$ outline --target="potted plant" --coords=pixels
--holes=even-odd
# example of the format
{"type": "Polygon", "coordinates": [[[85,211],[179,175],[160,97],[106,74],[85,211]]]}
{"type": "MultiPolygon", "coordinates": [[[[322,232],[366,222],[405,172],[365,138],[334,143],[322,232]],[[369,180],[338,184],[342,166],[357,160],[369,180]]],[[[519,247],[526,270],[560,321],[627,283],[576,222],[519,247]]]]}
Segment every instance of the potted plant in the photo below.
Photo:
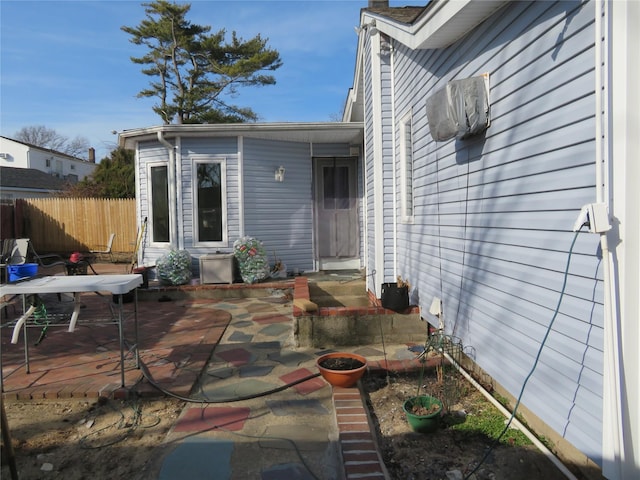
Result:
{"type": "Polygon", "coordinates": [[[439,425],[439,421],[442,410],[442,405],[441,401],[434,397],[427,395],[418,395],[405,401],[403,405],[403,410],[409,424],[413,431],[421,433],[426,433],[435,431],[439,425]]]}
{"type": "Polygon", "coordinates": [[[357,354],[345,352],[333,352],[321,356],[317,359],[316,364],[323,378],[333,386],[342,387],[350,387],[356,384],[358,380],[362,377],[367,366],[367,362],[365,358],[357,354]]]}
{"type": "MultiPolygon", "coordinates": [[[[423,382],[424,371],[426,362],[426,358],[431,346],[431,338],[424,349],[423,353],[420,358],[422,362],[416,395],[406,400],[403,404],[403,410],[409,424],[413,431],[421,433],[433,432],[438,428],[443,406],[442,402],[438,399],[429,395],[420,395],[420,389],[423,382]]],[[[436,367],[438,379],[441,380],[441,366],[436,367]]]]}

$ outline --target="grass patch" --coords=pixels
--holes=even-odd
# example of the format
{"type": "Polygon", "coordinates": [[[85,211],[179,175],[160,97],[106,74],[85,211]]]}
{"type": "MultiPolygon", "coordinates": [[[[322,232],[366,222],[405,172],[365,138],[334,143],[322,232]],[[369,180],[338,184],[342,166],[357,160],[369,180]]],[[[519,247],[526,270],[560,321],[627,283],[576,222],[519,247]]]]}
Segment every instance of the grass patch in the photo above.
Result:
{"type": "MultiPolygon", "coordinates": [[[[452,429],[470,434],[483,434],[492,440],[496,440],[504,429],[507,419],[495,406],[482,402],[478,401],[467,408],[465,421],[451,426],[452,429]]],[[[519,446],[532,445],[532,443],[524,433],[514,428],[509,428],[500,439],[501,444],[512,446],[519,446]]]]}

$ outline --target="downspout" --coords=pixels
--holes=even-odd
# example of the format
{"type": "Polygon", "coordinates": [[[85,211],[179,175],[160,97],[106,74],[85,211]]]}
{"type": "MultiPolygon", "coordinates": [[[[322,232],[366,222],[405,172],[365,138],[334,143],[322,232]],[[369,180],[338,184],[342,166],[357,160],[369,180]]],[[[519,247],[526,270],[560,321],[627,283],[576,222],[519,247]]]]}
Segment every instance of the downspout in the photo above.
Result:
{"type": "MultiPolygon", "coordinates": [[[[603,389],[602,441],[603,474],[609,479],[621,479],[620,463],[624,463],[624,450],[621,444],[623,430],[621,420],[620,349],[618,317],[614,300],[617,287],[612,271],[612,257],[608,247],[608,232],[600,233],[600,240],[604,271],[604,306],[603,389]]],[[[611,216],[611,206],[608,193],[609,179],[605,173],[609,165],[610,157],[609,134],[608,130],[609,120],[608,116],[610,87],[607,75],[609,64],[610,31],[606,28],[609,20],[608,1],[596,0],[595,5],[595,111],[596,115],[595,130],[596,172],[596,202],[606,204],[611,216]]]]}
{"type": "Polygon", "coordinates": [[[238,136],[238,157],[237,161],[238,175],[238,183],[239,199],[238,203],[239,213],[238,211],[239,219],[239,238],[243,237],[245,229],[244,201],[245,197],[244,186],[244,175],[243,171],[244,163],[244,136],[238,136]]]}
{"type": "Polygon", "coordinates": [[[640,333],[637,322],[640,303],[637,298],[640,258],[637,251],[640,217],[639,213],[640,197],[637,192],[638,164],[638,107],[640,100],[635,83],[640,72],[636,59],[639,34],[634,23],[640,13],[638,2],[620,2],[608,0],[597,0],[596,5],[596,56],[596,75],[596,90],[602,93],[603,104],[596,106],[598,116],[604,114],[596,132],[598,140],[604,136],[604,142],[597,152],[603,157],[601,168],[604,181],[598,183],[598,200],[609,206],[609,218],[613,219],[613,228],[601,235],[602,254],[605,270],[604,343],[602,461],[603,475],[611,480],[639,478],[640,472],[640,418],[638,412],[638,400],[640,396],[640,382],[638,344],[640,333]],[[607,244],[613,245],[610,252],[607,244]]]}
{"type": "MultiPolygon", "coordinates": [[[[395,71],[394,67],[395,51],[389,37],[389,56],[391,92],[392,137],[393,167],[393,193],[394,203],[399,201],[397,190],[398,175],[396,173],[398,163],[397,161],[398,155],[396,138],[397,132],[397,121],[395,90],[395,71]]],[[[398,219],[401,215],[395,214],[393,220],[393,265],[394,271],[393,278],[398,278],[397,251],[398,219]]],[[[402,210],[402,199],[399,200],[400,207],[402,210]]]]}
{"type": "Polygon", "coordinates": [[[173,145],[164,138],[162,131],[158,131],[157,134],[158,141],[167,149],[169,156],[169,169],[168,173],[169,195],[169,205],[174,207],[169,209],[170,235],[170,246],[178,248],[178,221],[177,223],[178,215],[177,209],[178,205],[176,191],[177,180],[176,175],[176,146],[173,145]]]}
{"type": "Polygon", "coordinates": [[[374,227],[375,243],[374,262],[376,274],[374,278],[374,291],[377,298],[381,297],[381,285],[385,280],[385,267],[384,263],[385,253],[384,218],[384,170],[381,95],[381,85],[382,81],[380,59],[380,49],[379,32],[370,27],[366,29],[371,45],[371,72],[372,94],[373,138],[373,170],[374,180],[373,185],[374,193],[374,227]]]}

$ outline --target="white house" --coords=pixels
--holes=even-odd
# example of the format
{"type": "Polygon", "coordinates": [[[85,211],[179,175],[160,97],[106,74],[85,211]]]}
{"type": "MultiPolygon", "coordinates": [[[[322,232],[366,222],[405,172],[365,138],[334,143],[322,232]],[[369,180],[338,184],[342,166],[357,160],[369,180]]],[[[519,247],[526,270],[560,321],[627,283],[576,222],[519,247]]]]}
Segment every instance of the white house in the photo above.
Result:
{"type": "Polygon", "coordinates": [[[431,324],[460,339],[474,362],[504,395],[521,401],[519,411],[536,431],[550,439],[562,458],[592,478],[628,479],[640,477],[640,326],[640,195],[638,60],[640,2],[604,1],[431,1],[424,7],[389,8],[387,2],[374,1],[361,13],[355,75],[341,123],[306,124],[168,125],[123,131],[119,136],[120,145],[136,151],[136,183],[139,223],[148,218],[148,234],[138,263],[151,265],[170,247],[188,250],[194,257],[231,250],[234,240],[246,234],[261,239],[272,256],[299,270],[365,268],[369,290],[380,297],[382,284],[402,276],[410,281],[412,300],[431,324]]]}
{"type": "Polygon", "coordinates": [[[93,172],[96,167],[94,150],[90,148],[88,161],[83,160],[54,150],[38,147],[6,137],[0,135],[0,166],[7,167],[33,169],[41,171],[72,183],[82,180],[93,172]]]}
{"type": "Polygon", "coordinates": [[[364,255],[370,290],[380,296],[380,285],[401,276],[411,281],[413,298],[429,322],[461,340],[474,361],[504,394],[522,401],[519,411],[536,430],[552,441],[565,460],[596,479],[602,473],[609,479],[640,478],[640,417],[639,294],[640,196],[638,61],[640,3],[631,1],[525,2],[523,1],[431,1],[424,7],[391,8],[381,1],[362,11],[355,75],[343,121],[364,121],[364,255]]]}

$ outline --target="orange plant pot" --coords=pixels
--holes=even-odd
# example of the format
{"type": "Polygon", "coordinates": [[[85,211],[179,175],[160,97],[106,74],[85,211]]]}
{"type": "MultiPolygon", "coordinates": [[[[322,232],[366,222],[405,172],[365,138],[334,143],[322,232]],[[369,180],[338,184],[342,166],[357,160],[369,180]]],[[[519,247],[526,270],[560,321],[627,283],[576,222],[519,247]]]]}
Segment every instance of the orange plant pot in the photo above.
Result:
{"type": "Polygon", "coordinates": [[[367,366],[367,362],[365,358],[357,354],[344,352],[335,352],[323,355],[317,359],[316,364],[318,369],[325,380],[333,386],[342,387],[350,387],[356,384],[365,372],[367,366]],[[327,362],[340,363],[345,363],[341,368],[326,368],[327,362]],[[350,363],[362,364],[355,368],[348,368],[350,363]],[[339,361],[344,359],[344,362],[339,361]]]}

